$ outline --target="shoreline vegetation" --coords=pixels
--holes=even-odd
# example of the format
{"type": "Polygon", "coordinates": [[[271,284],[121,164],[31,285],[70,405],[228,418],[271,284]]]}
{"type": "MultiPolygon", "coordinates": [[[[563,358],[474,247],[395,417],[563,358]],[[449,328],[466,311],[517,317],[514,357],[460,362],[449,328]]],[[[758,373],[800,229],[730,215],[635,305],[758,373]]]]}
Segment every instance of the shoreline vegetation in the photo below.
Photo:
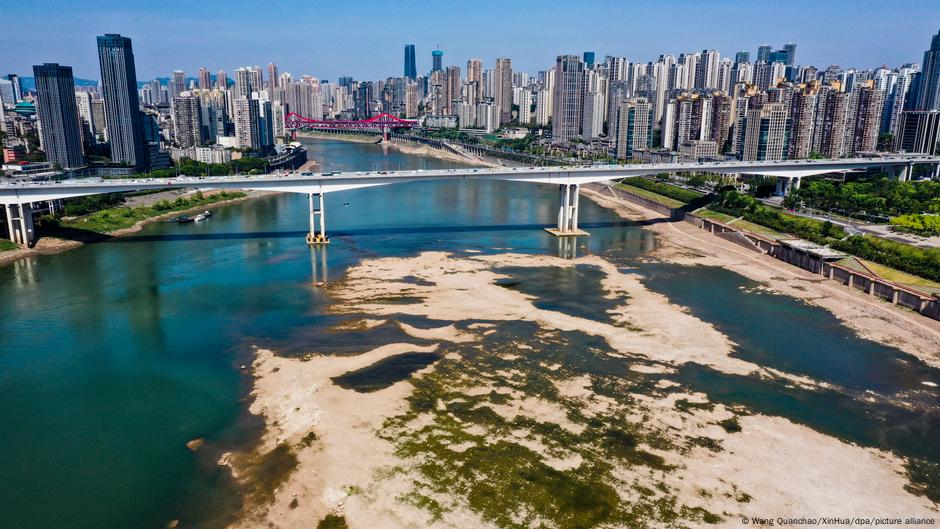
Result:
{"type": "Polygon", "coordinates": [[[136,233],[148,224],[167,220],[177,216],[191,214],[250,199],[269,195],[269,192],[216,191],[202,194],[200,198],[191,198],[180,197],[172,202],[166,201],[149,206],[128,207],[124,206],[109,207],[83,216],[64,219],[42,219],[44,234],[33,248],[22,248],[12,242],[10,250],[0,252],[0,266],[25,258],[37,255],[46,255],[59,253],[87,244],[136,233]]]}
{"type": "Polygon", "coordinates": [[[940,249],[924,248],[869,235],[849,235],[841,227],[828,222],[789,214],[783,210],[761,204],[752,197],[732,190],[724,191],[710,200],[706,195],[646,178],[638,177],[617,185],[621,188],[674,209],[694,210],[695,214],[727,223],[733,223],[735,227],[774,239],[789,238],[800,238],[835,249],[932,282],[940,281],[940,249]]]}

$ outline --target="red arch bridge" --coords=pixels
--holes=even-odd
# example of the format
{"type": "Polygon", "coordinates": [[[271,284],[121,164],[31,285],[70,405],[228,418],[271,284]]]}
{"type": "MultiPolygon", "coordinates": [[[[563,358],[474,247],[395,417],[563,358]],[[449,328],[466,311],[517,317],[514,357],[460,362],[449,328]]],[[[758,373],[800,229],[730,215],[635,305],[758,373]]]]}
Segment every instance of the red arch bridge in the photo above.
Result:
{"type": "Polygon", "coordinates": [[[409,129],[416,126],[416,121],[398,118],[387,113],[382,113],[374,117],[363,120],[316,120],[304,117],[291,111],[285,118],[285,129],[293,131],[300,130],[381,130],[384,139],[388,139],[389,132],[394,129],[409,129]]]}

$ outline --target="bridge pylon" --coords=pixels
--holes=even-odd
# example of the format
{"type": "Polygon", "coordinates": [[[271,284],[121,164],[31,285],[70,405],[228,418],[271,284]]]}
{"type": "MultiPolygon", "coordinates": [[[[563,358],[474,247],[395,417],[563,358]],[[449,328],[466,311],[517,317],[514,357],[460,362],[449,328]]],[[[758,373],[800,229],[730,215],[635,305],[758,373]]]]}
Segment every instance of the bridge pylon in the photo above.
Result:
{"type": "Polygon", "coordinates": [[[329,244],[329,240],[326,234],[325,209],[324,193],[309,193],[309,202],[310,230],[306,238],[307,244],[312,246],[329,244]],[[314,196],[318,197],[315,204],[314,196]]]}

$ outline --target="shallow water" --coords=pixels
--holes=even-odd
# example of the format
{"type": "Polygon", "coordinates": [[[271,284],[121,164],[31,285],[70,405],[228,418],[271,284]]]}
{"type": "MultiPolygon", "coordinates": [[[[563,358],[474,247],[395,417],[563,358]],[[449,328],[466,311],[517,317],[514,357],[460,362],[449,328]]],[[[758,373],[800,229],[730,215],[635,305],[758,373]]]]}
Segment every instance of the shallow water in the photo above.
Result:
{"type": "MultiPolygon", "coordinates": [[[[0,527],[158,528],[177,517],[204,528],[220,525],[214,517],[239,501],[214,463],[219,451],[254,439],[257,423],[245,419],[245,400],[252,346],[270,347],[284,354],[325,353],[354,354],[404,337],[393,320],[366,333],[333,329],[353,316],[330,314],[329,286],[342,280],[345,269],[364,258],[412,255],[424,250],[500,252],[508,250],[552,255],[599,254],[635,266],[651,289],[663,293],[733,338],[739,357],[836,384],[836,398],[743,377],[738,381],[691,365],[677,374],[682,383],[724,400],[789,417],[831,434],[936,460],[937,431],[936,392],[920,382],[940,380],[936,371],[895,350],[858,338],[823,311],[783,297],[762,293],[738,276],[715,269],[672,267],[631,261],[654,247],[652,234],[583,199],[580,224],[592,233],[568,247],[540,229],[555,222],[558,191],[550,186],[499,182],[429,182],[358,190],[327,196],[328,227],[333,243],[315,250],[304,245],[308,206],[303,195],[277,195],[219,208],[210,221],[197,224],[152,224],[136,235],[51,256],[39,256],[0,269],[0,446],[1,506],[0,527]],[[911,403],[912,412],[887,404],[860,404],[865,391],[911,403]],[[203,436],[207,445],[195,454],[184,447],[187,440],[203,436]]],[[[589,267],[563,271],[544,269],[510,270],[520,290],[536,297],[540,307],[601,320],[610,306],[589,267]]],[[[328,170],[442,168],[453,164],[401,154],[379,146],[314,140],[309,154],[328,170]]],[[[579,336],[545,354],[573,372],[623,373],[624,361],[596,353],[605,347],[594,337],[579,336]]],[[[522,341],[533,336],[530,327],[513,322],[486,340],[518,334],[522,341]]],[[[372,374],[390,381],[393,370],[376,367],[372,374]]]]}

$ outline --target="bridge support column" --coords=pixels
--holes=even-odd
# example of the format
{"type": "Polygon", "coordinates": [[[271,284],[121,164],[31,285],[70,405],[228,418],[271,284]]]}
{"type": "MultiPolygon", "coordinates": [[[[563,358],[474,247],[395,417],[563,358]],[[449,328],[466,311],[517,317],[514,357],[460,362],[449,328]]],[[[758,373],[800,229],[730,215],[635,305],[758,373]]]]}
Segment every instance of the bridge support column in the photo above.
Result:
{"type": "Polygon", "coordinates": [[[799,189],[801,184],[801,177],[778,176],[776,186],[775,195],[780,196],[784,196],[788,195],[793,191],[799,189]]]}
{"type": "Polygon", "coordinates": [[[308,245],[316,245],[329,244],[329,240],[326,235],[325,210],[324,193],[309,193],[309,214],[310,230],[306,238],[308,245]],[[316,203],[314,197],[316,196],[317,198],[316,203]]]}
{"type": "Polygon", "coordinates": [[[32,247],[36,241],[36,234],[33,222],[32,204],[27,203],[25,204],[11,204],[4,206],[7,220],[7,231],[12,242],[19,244],[25,247],[32,247]]]}
{"type": "Polygon", "coordinates": [[[908,163],[907,165],[900,167],[898,172],[897,177],[899,181],[904,182],[908,181],[913,175],[913,163],[908,163]]]}
{"type": "Polygon", "coordinates": [[[557,228],[547,228],[545,229],[557,237],[569,236],[588,235],[588,233],[578,228],[579,194],[579,185],[575,184],[561,184],[559,187],[559,207],[557,228]]]}

